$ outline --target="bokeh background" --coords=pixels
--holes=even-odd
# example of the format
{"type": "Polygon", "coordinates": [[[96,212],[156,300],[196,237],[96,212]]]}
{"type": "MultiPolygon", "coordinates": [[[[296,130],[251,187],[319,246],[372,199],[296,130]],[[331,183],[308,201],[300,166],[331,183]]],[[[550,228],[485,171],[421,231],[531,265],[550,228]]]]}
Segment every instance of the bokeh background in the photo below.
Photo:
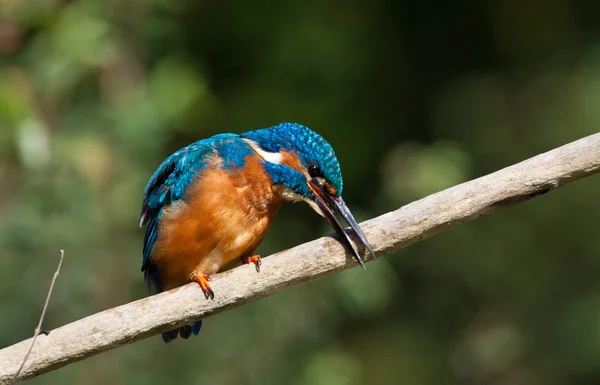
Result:
{"type": "MultiPolygon", "coordinates": [[[[168,154],[192,141],[221,132],[241,132],[287,121],[299,121],[324,135],[336,149],[345,179],[344,197],[360,220],[387,212],[429,194],[488,173],[597,131],[600,124],[600,2],[556,0],[537,2],[510,0],[468,1],[329,1],[275,2],[151,0],[1,0],[0,9],[0,348],[31,336],[62,247],[67,254],[44,325],[49,329],[145,296],[140,269],[143,232],[136,227],[143,190],[148,177],[168,154]]],[[[31,384],[307,384],[322,385],[387,384],[600,384],[600,237],[598,233],[600,177],[591,177],[520,205],[477,219],[369,264],[367,272],[355,269],[286,291],[206,320],[200,337],[165,345],[159,335],[32,379],[31,384]]],[[[260,250],[264,256],[330,232],[328,225],[304,204],[285,205],[260,250]]]]}

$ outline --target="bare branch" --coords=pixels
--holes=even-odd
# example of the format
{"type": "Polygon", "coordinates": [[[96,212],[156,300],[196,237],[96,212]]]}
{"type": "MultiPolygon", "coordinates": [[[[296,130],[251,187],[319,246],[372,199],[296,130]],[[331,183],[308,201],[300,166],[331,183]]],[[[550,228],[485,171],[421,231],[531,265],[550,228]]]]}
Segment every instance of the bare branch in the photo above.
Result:
{"type": "Polygon", "coordinates": [[[21,364],[11,381],[11,385],[16,383],[21,372],[33,349],[36,340],[42,329],[41,329],[45,315],[53,290],[56,280],[60,272],[61,267],[64,259],[64,250],[60,250],[61,256],[58,265],[51,282],[39,321],[37,326],[34,331],[34,335],[31,340],[31,344],[28,351],[23,359],[21,364]]]}
{"type": "MultiPolygon", "coordinates": [[[[214,301],[206,301],[199,287],[193,284],[101,312],[53,330],[48,336],[41,336],[29,359],[30,365],[23,369],[22,378],[29,378],[94,355],[224,311],[264,297],[289,287],[359,265],[353,259],[338,242],[330,237],[324,237],[263,259],[262,271],[258,275],[252,266],[242,266],[214,277],[212,286],[216,294],[214,301]]],[[[361,227],[378,255],[387,254],[449,228],[456,224],[468,221],[506,206],[522,202],[570,182],[600,172],[600,134],[595,134],[491,174],[440,192],[363,223],[361,227]]],[[[30,342],[27,340],[0,350],[0,384],[8,383],[17,370],[30,342]]]]}

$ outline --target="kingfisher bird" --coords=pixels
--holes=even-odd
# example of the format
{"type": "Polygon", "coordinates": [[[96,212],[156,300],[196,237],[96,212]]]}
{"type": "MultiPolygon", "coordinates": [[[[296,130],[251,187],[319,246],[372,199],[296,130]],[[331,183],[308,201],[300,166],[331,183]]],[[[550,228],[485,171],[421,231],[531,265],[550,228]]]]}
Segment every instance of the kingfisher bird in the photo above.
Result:
{"type": "MultiPolygon", "coordinates": [[[[146,286],[150,293],[165,291],[193,281],[197,282],[207,299],[214,299],[214,293],[209,283],[211,275],[230,268],[240,263],[254,264],[256,271],[260,273],[261,259],[255,252],[284,201],[305,201],[319,214],[328,220],[338,235],[341,242],[364,269],[363,260],[331,208],[339,211],[373,259],[376,255],[341,196],[343,185],[341,170],[332,146],[320,135],[308,128],[296,123],[282,123],[275,126],[239,134],[225,133],[200,140],[176,151],[163,162],[150,178],[145,190],[139,224],[142,228],[147,225],[144,240],[142,269],[146,286]]],[[[162,334],[163,340],[169,342],[180,336],[186,340],[191,334],[198,335],[202,320],[162,334]]]]}

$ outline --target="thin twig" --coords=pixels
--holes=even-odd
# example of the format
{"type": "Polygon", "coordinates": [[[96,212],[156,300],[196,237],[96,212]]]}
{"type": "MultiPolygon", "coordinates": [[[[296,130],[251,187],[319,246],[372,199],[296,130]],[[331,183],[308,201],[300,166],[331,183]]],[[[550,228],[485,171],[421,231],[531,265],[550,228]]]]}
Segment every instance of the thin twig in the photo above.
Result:
{"type": "Polygon", "coordinates": [[[31,353],[38,335],[41,333],[41,329],[42,325],[53,290],[56,280],[60,272],[64,257],[64,250],[60,249],[61,254],[57,269],[53,277],[45,302],[37,327],[35,329],[34,334],[31,345],[22,362],[21,365],[11,381],[11,385],[16,384],[18,377],[31,353]]]}

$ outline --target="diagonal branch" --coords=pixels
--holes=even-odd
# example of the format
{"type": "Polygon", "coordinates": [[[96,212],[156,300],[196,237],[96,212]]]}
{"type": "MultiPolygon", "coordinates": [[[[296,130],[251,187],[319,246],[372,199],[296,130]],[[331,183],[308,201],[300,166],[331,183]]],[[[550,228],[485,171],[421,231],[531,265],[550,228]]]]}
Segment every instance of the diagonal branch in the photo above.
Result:
{"type": "MultiPolygon", "coordinates": [[[[201,291],[193,284],[101,312],[56,329],[46,336],[40,335],[20,379],[26,379],[97,354],[224,311],[264,297],[292,286],[358,265],[336,240],[324,237],[263,259],[261,273],[257,275],[252,266],[242,266],[214,277],[212,286],[217,294],[214,301],[206,301],[201,291]]],[[[522,202],[570,182],[600,172],[600,134],[595,134],[480,178],[437,193],[396,210],[365,222],[361,226],[377,254],[385,255],[461,223],[510,205],[522,202]]],[[[31,342],[30,339],[0,350],[0,384],[7,384],[16,372],[31,342]]]]}

